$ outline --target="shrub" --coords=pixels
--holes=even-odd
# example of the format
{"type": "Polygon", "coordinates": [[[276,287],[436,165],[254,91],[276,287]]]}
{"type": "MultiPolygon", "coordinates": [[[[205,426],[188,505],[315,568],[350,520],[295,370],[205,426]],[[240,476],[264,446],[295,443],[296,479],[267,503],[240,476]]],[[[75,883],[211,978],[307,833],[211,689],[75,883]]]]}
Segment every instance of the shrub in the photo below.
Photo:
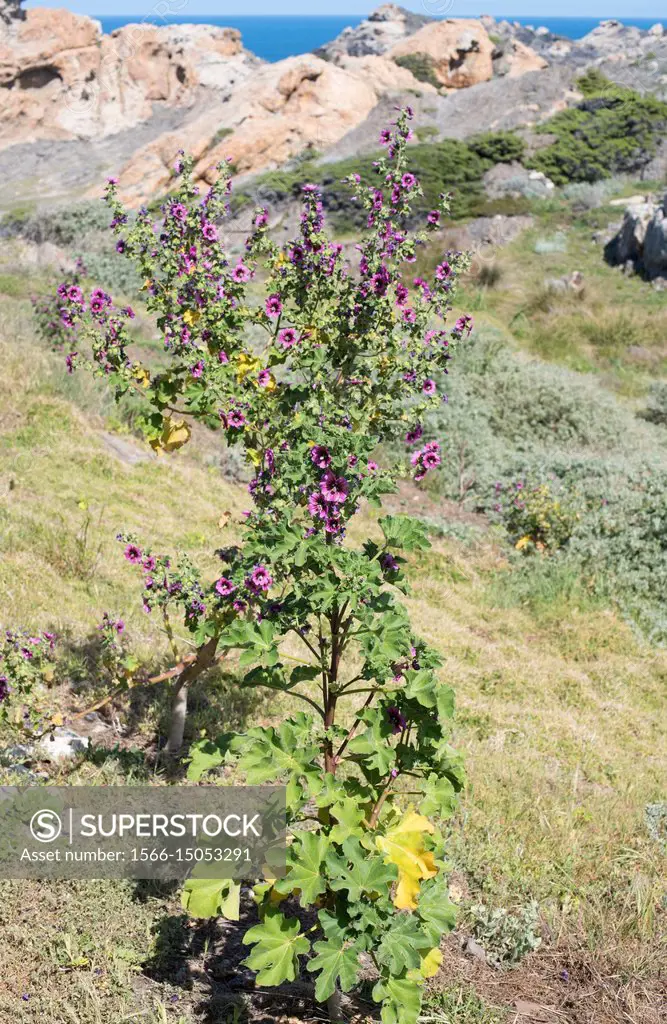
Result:
{"type": "Polygon", "coordinates": [[[22,224],[21,233],[26,237],[38,243],[49,241],[62,246],[68,246],[78,242],[88,234],[106,230],[109,225],[109,214],[98,201],[90,200],[62,206],[50,211],[41,211],[32,215],[22,224]]]}
{"type": "Polygon", "coordinates": [[[506,487],[500,482],[496,485],[497,501],[495,511],[502,521],[511,542],[517,550],[527,553],[534,551],[552,553],[564,547],[576,529],[579,513],[573,496],[566,492],[554,493],[556,489],[553,484],[541,483],[536,486],[529,484],[525,479],[511,483],[506,487]]]}
{"type": "MultiPolygon", "coordinates": [[[[244,935],[259,986],[294,980],[302,954],[313,953],[307,969],[317,975],[315,995],[339,1017],[339,994],[357,982],[360,956],[370,952],[379,974],[373,993],[387,1024],[413,1024],[418,1018],[424,980],[438,969],[440,937],[454,925],[442,863],[444,844],[432,819],[450,815],[463,778],[459,760],[448,744],[454,695],[438,678],[439,654],[414,633],[398,593],[408,591],[403,553],[430,547],[423,524],[403,516],[383,516],[362,547],[341,543],[362,502],[377,508],[405,471],[405,445],[418,482],[440,463],[439,443],[422,439],[424,415],[443,403],[436,379],[449,363],[451,347],[472,329],[469,316],[445,328],[454,280],[468,260],[452,253],[439,264],[433,280],[407,287],[402,276],[427,234],[411,237],[403,228],[422,189],[406,163],[409,109],[382,136],[387,149],[368,186],[355,173],[348,182],[372,231],[362,242],[359,275],[348,272],[341,249],[324,234],[322,202],[316,185],[304,186],[300,235],[280,248],[267,237],[267,211],[259,208],[242,258],[232,263],[218,240],[217,222],[226,214],[230,183],[224,170],[202,201],[191,177],[192,162],[184,158],[182,184],[165,203],[158,224],[143,210],[131,226],[111,181],[106,195],[123,250],[147,283],[147,308],[165,339],[168,364],[163,370],[129,359],[128,308],[118,308],[104,290],[65,286],[62,319],[71,330],[70,364],[95,371],[121,396],[139,390],[151,406],[151,444],[157,452],[174,452],[191,439],[190,419],[219,424],[228,444],[240,444],[253,475],[249,488],[253,506],[242,523],[243,545],[222,550],[217,578],[204,579],[183,553],[171,558],[130,536],[122,537],[126,559],[141,574],[146,611],[159,614],[172,639],[171,615],[179,615],[195,649],[176,684],[169,751],[181,749],[188,685],[214,663],[220,650],[239,649],[244,685],[283,691],[307,707],[275,728],[262,727],[196,745],[191,752],[191,779],[231,758],[250,783],[285,783],[290,834],[286,877],[254,886],[261,921],[244,935]],[[280,905],[294,893],[318,922],[303,933],[299,917],[285,915],[280,905]],[[373,459],[376,448],[403,440],[402,458],[382,469],[373,459]],[[267,292],[258,304],[252,283],[261,266],[267,292]],[[298,642],[302,658],[284,648],[298,642]]],[[[240,884],[229,879],[217,884],[194,877],[187,884],[183,903],[201,916],[238,915],[240,884]]]]}
{"type": "Polygon", "coordinates": [[[621,173],[637,173],[652,159],[667,129],[667,104],[649,95],[643,96],[629,89],[605,87],[600,93],[590,93],[587,98],[575,107],[558,113],[536,130],[556,136],[556,140],[538,151],[530,160],[530,166],[542,171],[558,184],[570,182],[593,182],[621,173]]]}
{"type": "Polygon", "coordinates": [[[538,904],[533,902],[514,915],[503,908],[492,909],[484,905],[480,905],[470,908],[473,919],[473,933],[485,950],[488,959],[497,966],[508,966],[517,964],[529,953],[537,949],[541,944],[541,938],[537,935],[538,913],[538,904]]]}
{"type": "MultiPolygon", "coordinates": [[[[411,164],[419,177],[423,194],[416,197],[410,213],[413,226],[430,210],[437,208],[442,193],[451,193],[450,215],[457,218],[487,213],[488,202],[485,198],[482,181],[484,174],[497,160],[513,160],[524,144],[509,132],[481,135],[475,143],[449,139],[438,142],[419,143],[411,147],[411,164]]],[[[365,226],[366,213],[342,183],[352,174],[359,173],[365,177],[373,175],[378,152],[367,157],[317,165],[309,163],[293,171],[273,171],[256,178],[252,188],[252,196],[260,201],[279,202],[298,196],[301,187],[308,179],[323,185],[325,207],[337,227],[357,231],[365,226]]],[[[525,203],[520,210],[508,209],[507,213],[526,212],[525,203]]]]}
{"type": "Polygon", "coordinates": [[[440,89],[442,83],[438,80],[435,70],[435,65],[433,59],[429,54],[423,53],[413,53],[402,56],[394,57],[394,63],[410,71],[417,80],[431,85],[438,89],[440,89]]]}
{"type": "Polygon", "coordinates": [[[484,133],[474,136],[467,141],[469,148],[480,157],[491,164],[518,162],[522,161],[525,153],[525,141],[514,132],[506,131],[484,133]]]}

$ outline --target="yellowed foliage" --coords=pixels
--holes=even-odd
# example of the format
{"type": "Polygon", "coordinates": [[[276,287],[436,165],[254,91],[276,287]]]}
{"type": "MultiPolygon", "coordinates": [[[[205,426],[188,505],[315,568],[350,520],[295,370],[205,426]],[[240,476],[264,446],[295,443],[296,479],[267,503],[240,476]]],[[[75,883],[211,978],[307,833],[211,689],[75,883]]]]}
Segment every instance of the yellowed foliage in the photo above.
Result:
{"type": "Polygon", "coordinates": [[[152,448],[157,452],[161,451],[172,452],[182,447],[190,440],[191,434],[191,429],[188,424],[180,420],[179,421],[167,420],[164,425],[161,437],[154,439],[150,442],[152,448]]]}
{"type": "Polygon", "coordinates": [[[432,853],[425,848],[424,835],[433,833],[435,826],[425,817],[410,810],[402,820],[384,835],[376,838],[376,847],[385,854],[385,863],[394,863],[398,869],[398,882],[394,904],[399,910],[415,910],[417,906],[417,899],[422,881],[433,877],[438,873],[432,853]]]}

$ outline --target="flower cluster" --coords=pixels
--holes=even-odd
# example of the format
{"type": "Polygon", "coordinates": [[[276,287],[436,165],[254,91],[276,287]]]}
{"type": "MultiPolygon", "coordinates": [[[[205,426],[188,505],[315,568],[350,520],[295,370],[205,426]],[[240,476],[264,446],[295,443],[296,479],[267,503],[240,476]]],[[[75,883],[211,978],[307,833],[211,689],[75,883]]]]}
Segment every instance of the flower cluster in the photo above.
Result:
{"type": "Polygon", "coordinates": [[[34,699],[37,685],[41,682],[50,680],[53,676],[51,665],[57,640],[51,631],[34,634],[21,630],[6,630],[0,639],[0,716],[7,718],[9,703],[13,705],[20,719],[27,722],[37,713],[34,699]]]}

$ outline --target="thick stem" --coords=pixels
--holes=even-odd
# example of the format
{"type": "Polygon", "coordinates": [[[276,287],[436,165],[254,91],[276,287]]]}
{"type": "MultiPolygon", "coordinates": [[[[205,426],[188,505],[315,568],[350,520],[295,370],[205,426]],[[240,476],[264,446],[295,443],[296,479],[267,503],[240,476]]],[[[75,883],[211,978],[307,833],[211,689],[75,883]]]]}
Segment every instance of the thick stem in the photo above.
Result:
{"type": "Polygon", "coordinates": [[[183,744],[184,731],[187,714],[188,686],[215,662],[216,651],[219,638],[216,636],[207,641],[198,651],[194,660],[184,668],[175,685],[172,700],[172,709],[169,738],[165,750],[169,755],[177,755],[180,751],[183,744]]]}
{"type": "Polygon", "coordinates": [[[343,1019],[342,1004],[342,992],[337,985],[335,992],[327,999],[327,1011],[331,1024],[337,1024],[343,1019]]]}
{"type": "Polygon", "coordinates": [[[179,753],[183,744],[188,698],[188,684],[183,684],[176,687],[172,702],[172,707],[169,738],[164,750],[169,754],[175,755],[179,753]]]}

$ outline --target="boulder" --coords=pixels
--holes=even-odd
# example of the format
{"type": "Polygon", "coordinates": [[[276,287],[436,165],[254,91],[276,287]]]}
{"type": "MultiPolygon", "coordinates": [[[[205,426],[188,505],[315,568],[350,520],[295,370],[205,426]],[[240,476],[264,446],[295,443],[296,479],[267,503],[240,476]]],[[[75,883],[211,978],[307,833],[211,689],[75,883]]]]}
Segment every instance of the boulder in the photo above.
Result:
{"type": "Polygon", "coordinates": [[[513,38],[495,49],[493,55],[493,70],[495,75],[511,77],[516,77],[531,71],[541,70],[548,67],[548,61],[519,40],[513,38]]]}
{"type": "Polygon", "coordinates": [[[388,92],[414,91],[426,94],[437,94],[438,90],[431,84],[417,79],[409,69],[399,66],[392,60],[379,56],[368,55],[364,57],[358,57],[346,56],[340,60],[339,65],[372,85],[378,95],[388,92]]]}
{"type": "Polygon", "coordinates": [[[389,51],[389,57],[423,56],[430,58],[435,76],[442,86],[452,89],[467,88],[490,79],[493,74],[492,58],[494,46],[480,21],[466,19],[449,19],[428,25],[395,46],[389,51]]]}
{"type": "Polygon", "coordinates": [[[605,249],[605,255],[608,261],[624,268],[630,268],[641,273],[649,280],[659,279],[667,275],[667,194],[659,204],[649,201],[640,204],[634,203],[627,207],[620,230],[608,243],[605,249]]]}
{"type": "Polygon", "coordinates": [[[407,80],[391,62],[375,60],[369,65],[368,58],[352,60],[352,68],[340,67],[310,54],[263,66],[253,75],[252,90],[241,85],[232,92],[232,102],[216,105],[178,130],[167,133],[140,150],[119,174],[122,196],[130,204],[138,204],[148,195],[164,191],[172,177],[172,167],[179,149],[184,149],[195,155],[195,176],[210,184],[216,176],[216,164],[230,158],[239,174],[249,174],[281,165],[304,152],[328,149],[357,125],[363,122],[377,105],[379,96],[394,90],[407,80]]]}
{"type": "Polygon", "coordinates": [[[643,251],[643,267],[648,278],[652,280],[667,276],[667,194],[662,205],[656,209],[646,229],[643,251]]]}
{"type": "Polygon", "coordinates": [[[244,50],[238,30],[201,25],[177,26],[128,25],[106,36],[96,20],[64,10],[34,8],[26,12],[25,18],[0,19],[0,89],[0,147],[44,139],[97,138],[132,127],[151,118],[157,105],[190,107],[205,90],[225,94],[261,63],[244,50]]]}
{"type": "Polygon", "coordinates": [[[355,28],[348,27],[336,39],[315,51],[318,57],[340,64],[348,57],[361,57],[384,54],[398,42],[417,31],[432,20],[426,16],[415,14],[395,4],[384,4],[371,14],[355,28]]]}

